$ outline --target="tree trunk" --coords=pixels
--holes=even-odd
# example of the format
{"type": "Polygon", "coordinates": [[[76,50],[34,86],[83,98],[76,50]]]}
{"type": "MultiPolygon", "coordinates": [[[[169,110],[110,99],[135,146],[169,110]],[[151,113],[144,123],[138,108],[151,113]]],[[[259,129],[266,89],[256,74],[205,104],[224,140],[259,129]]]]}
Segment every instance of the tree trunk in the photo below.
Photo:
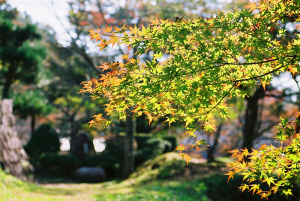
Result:
{"type": "Polygon", "coordinates": [[[75,155],[76,155],[75,143],[76,133],[75,129],[74,120],[72,117],[70,120],[70,127],[71,131],[70,136],[70,154],[75,155]]]}
{"type": "Polygon", "coordinates": [[[243,128],[243,139],[242,148],[246,148],[250,151],[253,146],[253,142],[257,136],[257,130],[258,130],[257,126],[258,120],[259,100],[265,96],[265,92],[262,86],[256,90],[253,96],[247,98],[247,102],[245,118],[245,122],[243,128]]]}
{"type": "Polygon", "coordinates": [[[35,114],[31,114],[31,134],[33,135],[35,128],[35,121],[36,123],[35,118],[35,114]]]}
{"type": "MultiPolygon", "coordinates": [[[[123,173],[123,178],[128,178],[129,175],[133,172],[134,168],[134,143],[133,145],[134,139],[134,133],[135,127],[134,129],[133,113],[131,112],[132,108],[129,108],[126,113],[126,134],[124,144],[124,154],[123,173]]],[[[136,59],[137,59],[137,55],[134,54],[137,52],[137,47],[134,47],[133,52],[133,58],[136,59]]],[[[139,27],[140,20],[140,18],[137,24],[139,27]]]]}
{"type": "Polygon", "coordinates": [[[215,136],[214,142],[212,146],[208,147],[207,156],[207,161],[208,163],[211,162],[215,161],[214,154],[215,151],[218,144],[218,142],[221,132],[223,124],[224,123],[220,123],[217,128],[216,132],[214,136],[215,136]]]}
{"type": "Polygon", "coordinates": [[[124,145],[124,154],[123,173],[123,178],[128,178],[129,175],[133,172],[134,166],[134,148],[133,144],[134,138],[134,128],[133,115],[130,109],[127,111],[126,122],[126,133],[124,145]]]}
{"type": "Polygon", "coordinates": [[[3,90],[2,99],[4,99],[8,98],[9,92],[10,87],[13,81],[13,77],[15,69],[13,68],[15,67],[10,66],[8,71],[6,75],[6,80],[4,84],[3,90]]]}

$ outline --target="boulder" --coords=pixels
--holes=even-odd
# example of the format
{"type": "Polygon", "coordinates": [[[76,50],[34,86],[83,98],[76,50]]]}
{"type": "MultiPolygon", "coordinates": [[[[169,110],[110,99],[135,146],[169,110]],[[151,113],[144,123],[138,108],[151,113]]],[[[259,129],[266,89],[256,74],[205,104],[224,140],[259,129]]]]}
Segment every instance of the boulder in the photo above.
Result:
{"type": "Polygon", "coordinates": [[[77,178],[78,178],[83,182],[101,182],[105,180],[106,176],[104,170],[100,167],[83,167],[76,170],[76,174],[77,178]]]}

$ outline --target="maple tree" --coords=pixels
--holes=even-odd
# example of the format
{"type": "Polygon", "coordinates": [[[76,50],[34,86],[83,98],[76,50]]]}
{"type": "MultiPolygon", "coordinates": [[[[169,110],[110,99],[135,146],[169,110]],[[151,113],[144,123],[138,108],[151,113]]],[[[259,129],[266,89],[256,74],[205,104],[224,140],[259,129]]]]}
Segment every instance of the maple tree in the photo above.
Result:
{"type": "MultiPolygon", "coordinates": [[[[201,128],[208,132],[215,129],[215,117],[228,118],[228,106],[225,101],[233,97],[244,97],[249,95],[249,88],[260,85],[265,89],[275,74],[286,71],[296,74],[299,70],[300,54],[300,39],[298,33],[294,33],[293,39],[288,42],[283,41],[287,32],[284,25],[292,20],[299,21],[300,11],[300,2],[293,0],[265,0],[259,3],[249,2],[247,9],[237,12],[223,13],[219,12],[215,17],[207,19],[202,18],[190,20],[179,19],[175,21],[165,20],[155,20],[147,27],[138,28],[134,27],[108,27],[94,30],[90,30],[90,35],[98,44],[101,50],[116,44],[122,44],[136,50],[135,57],[131,54],[122,55],[125,62],[113,62],[101,64],[100,68],[108,73],[101,75],[101,79],[93,79],[84,83],[83,92],[91,93],[93,98],[105,97],[108,101],[105,111],[106,115],[99,114],[89,123],[93,125],[99,123],[105,126],[109,125],[111,117],[126,119],[126,111],[130,108],[134,116],[147,115],[150,124],[153,119],[164,117],[169,124],[179,121],[183,121],[187,130],[186,134],[195,138],[195,142],[191,146],[196,148],[206,143],[202,140],[197,140],[197,129],[201,128]],[[149,51],[153,56],[150,61],[143,61],[143,55],[149,51]],[[281,40],[273,35],[275,28],[281,40]]],[[[236,170],[229,172],[230,179],[235,173],[251,174],[244,178],[247,183],[242,186],[242,191],[249,188],[266,199],[270,194],[280,191],[286,195],[291,194],[290,186],[297,171],[297,161],[295,169],[291,158],[283,159],[281,149],[270,146],[265,146],[258,151],[253,149],[252,155],[246,149],[240,154],[233,152],[239,158],[235,163],[236,170]],[[284,178],[283,170],[279,175],[281,179],[276,180],[271,175],[273,168],[286,167],[285,172],[289,175],[284,178]],[[248,184],[258,180],[267,183],[270,187],[269,191],[262,191],[259,184],[248,184]],[[261,163],[269,161],[274,165],[258,166],[253,161],[261,163]],[[253,157],[261,152],[268,158],[253,157]],[[250,161],[242,159],[245,157],[251,160],[250,161]]],[[[297,158],[299,141],[297,134],[290,144],[285,148],[292,156],[297,158]]],[[[181,145],[177,147],[182,157],[189,161],[190,157],[186,151],[187,147],[181,145]]],[[[285,136],[287,130],[286,121],[282,121],[283,129],[281,136],[285,136]]],[[[299,30],[299,24],[295,27],[299,30]]]]}
{"type": "MultiPolygon", "coordinates": [[[[105,1],[105,2],[98,0],[91,1],[87,0],[76,0],[70,3],[70,13],[69,17],[70,21],[75,27],[75,32],[77,36],[75,38],[70,35],[74,52],[78,53],[84,56],[95,69],[96,66],[94,61],[98,59],[91,59],[91,56],[85,51],[81,52],[88,47],[84,45],[85,41],[83,36],[88,35],[88,29],[95,27],[100,27],[102,28],[106,26],[110,27],[113,26],[120,29],[126,24],[127,27],[135,27],[133,26],[141,27],[142,25],[146,26],[149,24],[148,19],[153,19],[158,16],[163,19],[173,18],[184,15],[187,17],[196,16],[195,11],[199,10],[200,4],[202,8],[200,14],[208,14],[212,9],[207,9],[206,3],[201,1],[194,2],[188,1],[177,2],[172,2],[164,0],[156,1],[151,1],[129,0],[123,3],[125,5],[116,4],[112,1],[105,1]],[[82,45],[78,50],[78,44],[82,45]]],[[[134,150],[133,141],[134,131],[138,131],[138,129],[145,120],[144,115],[138,117],[140,118],[133,119],[131,115],[127,115],[125,127],[126,133],[124,140],[126,145],[124,148],[124,163],[122,168],[123,170],[123,177],[128,177],[133,170],[134,158],[134,150]]],[[[118,45],[118,46],[103,52],[100,57],[104,59],[114,60],[126,52],[126,48],[118,45]]],[[[106,74],[107,70],[105,66],[102,68],[96,68],[100,74],[106,74]]],[[[128,108],[128,114],[132,114],[128,108]]],[[[147,55],[143,58],[146,59],[147,55]]]]}

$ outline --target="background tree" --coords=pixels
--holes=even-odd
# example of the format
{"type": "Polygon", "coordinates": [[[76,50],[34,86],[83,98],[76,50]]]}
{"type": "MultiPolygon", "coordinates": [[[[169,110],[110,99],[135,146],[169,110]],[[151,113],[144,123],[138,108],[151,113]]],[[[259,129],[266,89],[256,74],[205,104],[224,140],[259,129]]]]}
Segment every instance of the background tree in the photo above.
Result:
{"type": "Polygon", "coordinates": [[[0,84],[2,87],[2,98],[8,98],[11,85],[17,81],[28,84],[36,83],[38,74],[40,70],[42,64],[42,60],[46,55],[45,48],[40,45],[39,40],[41,39],[41,35],[38,30],[36,26],[32,24],[28,18],[27,19],[21,18],[18,14],[17,10],[11,8],[9,4],[0,4],[0,58],[1,62],[0,75],[0,84]]]}
{"type": "Polygon", "coordinates": [[[34,132],[36,123],[36,117],[39,116],[45,116],[49,114],[53,111],[54,108],[50,105],[47,99],[42,91],[37,89],[35,90],[29,90],[22,93],[16,94],[14,96],[14,112],[20,115],[21,118],[25,118],[30,117],[31,119],[31,135],[34,132]]]}
{"type": "Polygon", "coordinates": [[[78,95],[80,83],[89,78],[90,75],[98,76],[93,70],[86,60],[72,50],[72,46],[68,46],[64,47],[57,42],[54,34],[48,33],[47,47],[51,53],[47,60],[47,65],[48,67],[45,71],[47,82],[47,84],[42,87],[45,94],[51,104],[57,109],[57,113],[59,113],[56,124],[60,131],[60,135],[62,136],[71,138],[71,143],[70,152],[74,154],[74,141],[80,131],[86,131],[87,126],[85,126],[90,119],[92,115],[98,112],[101,112],[102,104],[101,100],[97,102],[92,102],[87,96],[78,95]]]}

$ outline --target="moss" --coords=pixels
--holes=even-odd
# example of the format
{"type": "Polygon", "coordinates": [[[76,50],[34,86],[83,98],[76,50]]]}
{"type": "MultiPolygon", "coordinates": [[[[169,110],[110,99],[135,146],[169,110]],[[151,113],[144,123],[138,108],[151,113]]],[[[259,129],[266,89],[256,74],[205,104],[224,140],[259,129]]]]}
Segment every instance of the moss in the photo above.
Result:
{"type": "Polygon", "coordinates": [[[155,158],[147,161],[134,173],[129,177],[130,182],[138,183],[143,182],[149,181],[157,179],[164,179],[180,175],[184,172],[186,165],[185,160],[184,162],[181,158],[180,159],[178,154],[174,153],[166,153],[155,158]]]}

